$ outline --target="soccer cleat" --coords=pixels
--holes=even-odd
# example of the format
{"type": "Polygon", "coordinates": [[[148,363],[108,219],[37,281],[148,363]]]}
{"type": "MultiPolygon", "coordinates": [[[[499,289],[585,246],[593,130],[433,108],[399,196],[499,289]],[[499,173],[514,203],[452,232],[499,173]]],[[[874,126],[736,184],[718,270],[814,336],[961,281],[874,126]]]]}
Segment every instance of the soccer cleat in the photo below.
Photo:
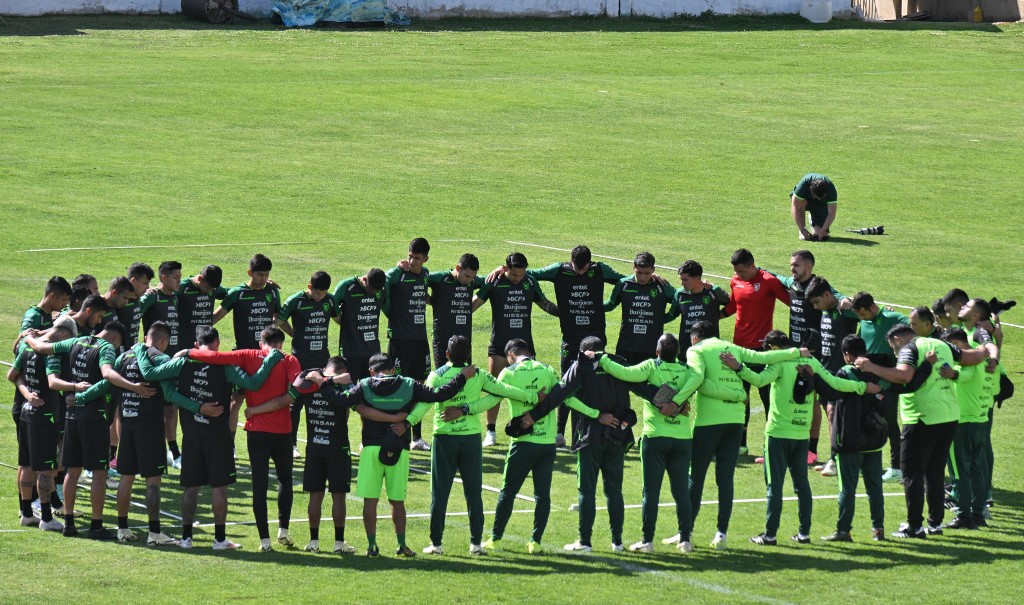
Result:
{"type": "Polygon", "coordinates": [[[739,456],[744,456],[748,455],[749,451],[748,447],[746,446],[740,446],[738,452],[739,456]]]}
{"type": "Polygon", "coordinates": [[[749,538],[750,542],[763,546],[777,546],[777,541],[776,537],[772,536],[768,536],[765,532],[756,536],[749,538]]]}
{"type": "Polygon", "coordinates": [[[81,479],[84,484],[91,484],[93,476],[93,472],[89,470],[84,470],[81,475],[81,479]]]}
{"type": "Polygon", "coordinates": [[[557,448],[564,448],[566,445],[566,441],[564,435],[558,434],[555,439],[555,444],[557,448]]]}
{"type": "Polygon", "coordinates": [[[279,544],[286,546],[290,548],[295,546],[295,541],[290,535],[289,530],[284,528],[279,528],[278,531],[277,540],[279,544]]]}
{"type": "Polygon", "coordinates": [[[925,530],[929,536],[941,535],[943,534],[943,530],[941,525],[933,526],[929,525],[925,530]]]}
{"type": "Polygon", "coordinates": [[[35,526],[39,525],[40,521],[39,517],[31,516],[26,517],[21,515],[20,520],[20,525],[24,527],[35,526]]]}
{"type": "Polygon", "coordinates": [[[669,545],[673,545],[681,543],[681,535],[678,533],[668,538],[662,539],[662,544],[669,545]]]}
{"type": "Polygon", "coordinates": [[[981,516],[984,520],[990,520],[993,518],[992,517],[990,509],[990,505],[986,505],[986,506],[981,516]]]}
{"type": "Polygon", "coordinates": [[[818,456],[816,452],[808,451],[807,460],[807,465],[811,466],[815,464],[818,460],[818,456]]]}
{"type": "Polygon", "coordinates": [[[872,531],[872,541],[885,541],[886,539],[884,529],[880,528],[874,528],[872,531]]]}
{"type": "Polygon", "coordinates": [[[592,550],[592,546],[583,544],[578,540],[573,543],[567,544],[563,547],[564,551],[583,553],[590,553],[592,550]]]}
{"type": "Polygon", "coordinates": [[[837,466],[835,462],[830,459],[824,466],[819,473],[823,476],[832,477],[837,475],[837,466]]]}
{"type": "Polygon", "coordinates": [[[297,446],[293,446],[293,448],[292,455],[293,459],[297,459],[301,457],[301,453],[297,446]]]}
{"type": "Polygon", "coordinates": [[[335,541],[333,549],[333,554],[352,554],[356,552],[356,549],[344,541],[335,541]]]}
{"type": "Polygon", "coordinates": [[[152,546],[178,545],[178,540],[170,537],[162,533],[155,533],[149,532],[147,539],[147,545],[152,546]]]}
{"type": "Polygon", "coordinates": [[[235,550],[243,548],[241,544],[235,543],[226,539],[222,541],[213,541],[212,549],[216,551],[231,550],[235,550]]]}
{"type": "Polygon", "coordinates": [[[825,465],[823,464],[816,464],[813,468],[814,471],[819,473],[825,469],[825,465]]]}
{"type": "Polygon", "coordinates": [[[374,558],[379,557],[380,553],[379,552],[379,547],[376,545],[372,545],[367,548],[366,555],[367,557],[374,558]]]}
{"type": "Polygon", "coordinates": [[[850,533],[836,530],[832,533],[826,536],[821,537],[821,541],[832,542],[851,542],[853,541],[850,533]]]}
{"type": "Polygon", "coordinates": [[[928,535],[923,527],[916,528],[912,528],[904,522],[896,532],[892,532],[891,536],[895,538],[908,538],[925,539],[928,535]]]}
{"type": "Polygon", "coordinates": [[[119,488],[120,484],[120,477],[116,478],[112,476],[108,475],[105,481],[106,487],[110,490],[115,490],[119,488]]]}
{"type": "Polygon", "coordinates": [[[137,541],[137,536],[129,529],[120,529],[120,527],[117,531],[117,541],[120,543],[128,543],[137,541]]]}
{"type": "Polygon", "coordinates": [[[485,437],[483,441],[483,447],[491,447],[497,445],[497,439],[495,431],[487,431],[485,437]]]}
{"type": "Polygon", "coordinates": [[[412,558],[416,556],[416,553],[412,549],[407,546],[399,546],[396,550],[396,556],[402,556],[408,558],[412,558]]]}
{"type": "Polygon", "coordinates": [[[422,451],[427,452],[431,450],[431,446],[423,439],[418,439],[413,441],[411,445],[411,449],[417,451],[422,451]]]}
{"type": "Polygon", "coordinates": [[[65,509],[63,505],[59,507],[57,507],[52,509],[52,514],[55,516],[60,517],[64,517],[65,513],[65,509]]]}
{"type": "Polygon", "coordinates": [[[654,548],[651,542],[638,541],[640,542],[635,543],[630,546],[630,551],[635,552],[650,553],[654,553],[654,548]]]}
{"type": "Polygon", "coordinates": [[[685,553],[689,553],[693,551],[693,544],[689,541],[682,541],[677,545],[677,549],[681,552],[685,553]]]}
{"type": "Polygon", "coordinates": [[[972,519],[964,516],[956,516],[954,520],[944,525],[945,528],[952,529],[962,529],[975,530],[979,529],[972,519]]]}
{"type": "Polygon", "coordinates": [[[179,540],[177,544],[178,547],[185,550],[193,549],[193,543],[192,538],[184,538],[179,540]]]}
{"type": "Polygon", "coordinates": [[[718,550],[723,550],[727,548],[727,541],[726,534],[717,531],[713,540],[710,544],[711,548],[718,550]]]}
{"type": "Polygon", "coordinates": [[[614,541],[611,545],[611,551],[614,552],[623,552],[624,550],[624,546],[620,543],[614,543],[614,541]]]}
{"type": "Polygon", "coordinates": [[[883,473],[882,478],[882,482],[901,482],[903,478],[902,472],[898,469],[894,468],[889,468],[883,473]]]}
{"type": "Polygon", "coordinates": [[[989,526],[986,520],[983,516],[979,515],[974,515],[972,520],[977,527],[980,528],[988,527],[989,526]]]}
{"type": "Polygon", "coordinates": [[[39,527],[42,531],[62,532],[64,528],[64,525],[55,519],[51,519],[50,521],[46,522],[40,522],[39,527]]]}
{"type": "Polygon", "coordinates": [[[488,550],[497,551],[502,551],[501,540],[499,539],[490,538],[482,543],[482,547],[488,550]]]}
{"type": "Polygon", "coordinates": [[[528,543],[527,548],[529,554],[539,554],[544,552],[545,550],[541,543],[533,541],[528,543]]]}
{"type": "Polygon", "coordinates": [[[260,552],[272,552],[273,550],[270,539],[269,538],[263,539],[261,538],[260,552]]]}
{"type": "Polygon", "coordinates": [[[469,553],[472,555],[482,556],[487,554],[486,550],[481,545],[477,544],[471,544],[469,548],[469,553]]]}
{"type": "Polygon", "coordinates": [[[443,550],[442,546],[438,545],[431,544],[422,550],[424,554],[443,555],[443,550]]]}
{"type": "Polygon", "coordinates": [[[173,467],[174,459],[173,455],[170,451],[166,451],[166,469],[169,469],[168,470],[173,467]]]}
{"type": "Polygon", "coordinates": [[[114,539],[117,537],[116,533],[102,527],[98,529],[90,529],[88,533],[88,538],[94,540],[109,540],[114,539]]]}
{"type": "Polygon", "coordinates": [[[76,537],[78,534],[78,530],[74,524],[68,524],[63,528],[62,535],[65,537],[76,537]]]}
{"type": "Polygon", "coordinates": [[[765,460],[764,457],[755,457],[754,461],[755,463],[756,464],[764,464],[765,460]]]}
{"type": "Polygon", "coordinates": [[[306,547],[304,548],[305,552],[319,553],[320,551],[319,540],[310,540],[306,547]]]}
{"type": "Polygon", "coordinates": [[[810,536],[798,533],[798,534],[792,536],[790,539],[800,544],[810,544],[811,540],[810,536]]]}

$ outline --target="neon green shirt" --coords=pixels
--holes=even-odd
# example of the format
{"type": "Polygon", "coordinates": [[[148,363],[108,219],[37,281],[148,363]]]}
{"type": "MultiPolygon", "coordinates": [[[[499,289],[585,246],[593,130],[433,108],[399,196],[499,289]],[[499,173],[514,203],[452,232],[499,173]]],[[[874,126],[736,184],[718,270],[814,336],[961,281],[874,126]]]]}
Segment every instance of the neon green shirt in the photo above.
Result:
{"type": "Polygon", "coordinates": [[[960,412],[959,423],[986,423],[988,419],[988,413],[994,403],[994,398],[998,388],[997,373],[987,373],[984,365],[970,366],[958,366],[954,367],[959,373],[955,387],[960,412]]]}
{"type": "MultiPolygon", "coordinates": [[[[436,406],[434,414],[434,434],[444,434],[455,435],[474,434],[478,436],[482,433],[483,428],[478,415],[497,404],[504,398],[523,400],[533,405],[537,404],[537,394],[499,381],[486,372],[478,371],[476,375],[468,380],[460,392],[445,403],[444,407],[454,407],[469,406],[469,414],[448,423],[442,419],[443,406],[436,406]]],[[[425,383],[427,387],[438,388],[454,380],[461,372],[465,366],[456,367],[449,363],[430,373],[425,383]]],[[[411,425],[420,422],[434,404],[430,403],[418,403],[406,419],[411,425]]]]}
{"type": "MultiPolygon", "coordinates": [[[[504,369],[498,376],[498,382],[517,387],[524,391],[535,393],[542,388],[548,393],[559,381],[559,376],[551,367],[529,358],[524,358],[504,369]]],[[[531,433],[510,439],[512,443],[521,442],[554,445],[557,431],[557,413],[549,413],[533,424],[531,433]]],[[[600,415],[598,411],[587,406],[575,397],[569,397],[564,404],[590,418],[596,418],[600,415]]],[[[532,410],[536,404],[509,398],[510,411],[513,418],[520,416],[532,410]]]]}

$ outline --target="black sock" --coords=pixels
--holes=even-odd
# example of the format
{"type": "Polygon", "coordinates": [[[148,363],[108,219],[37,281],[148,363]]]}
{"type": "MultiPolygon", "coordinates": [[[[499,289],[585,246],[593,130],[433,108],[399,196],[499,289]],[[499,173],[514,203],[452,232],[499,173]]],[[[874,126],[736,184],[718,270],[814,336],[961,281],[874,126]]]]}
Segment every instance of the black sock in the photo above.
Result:
{"type": "Polygon", "coordinates": [[[817,450],[819,439],[817,438],[811,438],[809,441],[809,451],[813,453],[817,454],[817,450]]]}
{"type": "Polygon", "coordinates": [[[43,522],[48,522],[52,521],[52,510],[50,502],[45,502],[41,504],[41,518],[43,522]]]}
{"type": "Polygon", "coordinates": [[[117,516],[117,525],[118,529],[128,529],[128,516],[117,516]]]}
{"type": "Polygon", "coordinates": [[[319,540],[319,528],[316,528],[310,527],[310,539],[313,540],[319,540]]]}
{"type": "Polygon", "coordinates": [[[489,432],[495,432],[496,430],[496,424],[494,423],[488,423],[486,426],[486,430],[489,432]]]}
{"type": "Polygon", "coordinates": [[[182,529],[182,538],[183,540],[187,539],[191,539],[193,536],[193,529],[192,525],[184,525],[182,529]]]}
{"type": "Polygon", "coordinates": [[[66,475],[66,471],[62,470],[61,470],[57,472],[56,477],[56,485],[61,486],[62,486],[66,475]]]}
{"type": "Polygon", "coordinates": [[[216,524],[215,527],[215,541],[222,542],[226,540],[226,524],[216,524]]]}
{"type": "Polygon", "coordinates": [[[344,524],[339,526],[335,526],[335,540],[338,542],[345,542],[345,528],[344,524]]]}
{"type": "Polygon", "coordinates": [[[168,447],[174,459],[180,458],[181,454],[178,447],[176,440],[172,440],[167,442],[168,447]]]}
{"type": "Polygon", "coordinates": [[[21,515],[24,517],[32,517],[33,513],[31,505],[32,500],[28,499],[21,499],[20,501],[21,515]]]}
{"type": "Polygon", "coordinates": [[[150,518],[149,521],[149,529],[150,533],[157,534],[161,533],[161,526],[159,518],[154,519],[150,518]]]}
{"type": "Polygon", "coordinates": [[[102,518],[98,519],[92,519],[90,523],[90,530],[98,531],[103,529],[103,522],[102,518]]]}
{"type": "Polygon", "coordinates": [[[55,489],[50,495],[50,503],[53,508],[59,508],[63,506],[63,502],[59,497],[55,489]]]}

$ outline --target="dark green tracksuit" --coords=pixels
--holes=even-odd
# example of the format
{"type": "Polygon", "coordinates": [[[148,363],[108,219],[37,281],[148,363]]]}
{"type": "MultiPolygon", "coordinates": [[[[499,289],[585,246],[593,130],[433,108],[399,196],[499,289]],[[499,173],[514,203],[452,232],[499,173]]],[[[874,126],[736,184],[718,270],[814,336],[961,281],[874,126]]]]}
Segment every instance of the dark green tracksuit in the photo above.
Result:
{"type": "MultiPolygon", "coordinates": [[[[677,526],[681,541],[689,541],[692,521],[688,474],[692,450],[692,439],[682,439],[670,437],[658,437],[642,436],[640,450],[643,477],[642,500],[642,533],[644,542],[653,542],[658,513],[660,494],[665,474],[668,473],[671,492],[676,505],[677,526]]],[[[682,421],[689,422],[689,418],[683,417],[682,421]]]]}
{"type": "Polygon", "coordinates": [[[434,436],[431,453],[431,477],[430,536],[432,544],[441,545],[445,524],[447,506],[452,486],[457,475],[462,478],[464,492],[469,512],[470,538],[471,544],[480,544],[484,523],[482,496],[482,445],[479,434],[462,435],[452,434],[439,434],[434,436]]]}

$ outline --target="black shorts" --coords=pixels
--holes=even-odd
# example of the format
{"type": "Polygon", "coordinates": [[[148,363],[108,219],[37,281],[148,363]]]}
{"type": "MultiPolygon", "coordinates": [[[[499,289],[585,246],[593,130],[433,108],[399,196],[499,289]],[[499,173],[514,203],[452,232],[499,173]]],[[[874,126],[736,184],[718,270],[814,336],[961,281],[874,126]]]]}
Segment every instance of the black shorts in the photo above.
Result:
{"type": "Polygon", "coordinates": [[[84,419],[67,419],[66,424],[62,463],[67,468],[80,468],[91,471],[104,471],[108,468],[110,439],[109,434],[109,424],[107,420],[102,418],[88,418],[84,419]]]}
{"type": "Polygon", "coordinates": [[[227,431],[199,430],[183,434],[182,445],[182,465],[179,483],[186,488],[206,486],[221,487],[233,484],[236,480],[236,469],[234,459],[233,442],[231,433],[227,431]]]}
{"type": "Polygon", "coordinates": [[[325,492],[328,482],[330,486],[330,493],[350,493],[352,470],[351,458],[347,448],[342,451],[334,450],[328,454],[322,453],[307,446],[305,465],[303,475],[303,492],[325,492]]]}
{"type": "Polygon", "coordinates": [[[616,355],[620,356],[626,361],[625,366],[631,366],[636,365],[654,357],[653,355],[643,352],[623,350],[616,350],[616,355]]]}
{"type": "Polygon", "coordinates": [[[348,372],[353,382],[369,377],[369,357],[346,357],[348,364],[348,372]]]}
{"type": "Polygon", "coordinates": [[[164,424],[157,424],[127,427],[122,423],[119,443],[117,453],[117,470],[122,475],[141,476],[145,478],[163,475],[166,469],[167,455],[164,436],[164,424]]]}
{"type": "Polygon", "coordinates": [[[389,341],[388,354],[393,358],[396,365],[396,373],[420,381],[425,381],[430,371],[430,347],[427,340],[393,339],[389,341]]]}
{"type": "MultiPolygon", "coordinates": [[[[438,368],[448,363],[447,356],[447,339],[443,340],[435,339],[432,346],[433,350],[434,362],[435,367],[438,368]]],[[[467,362],[472,365],[472,354],[467,362]]]]}
{"type": "Polygon", "coordinates": [[[18,426],[18,466],[28,467],[37,472],[57,469],[58,465],[57,449],[58,441],[58,432],[55,424],[51,422],[39,422],[31,423],[21,421],[18,426]]]}
{"type": "MultiPolygon", "coordinates": [[[[505,341],[504,343],[496,343],[493,338],[489,341],[488,350],[488,356],[495,356],[506,357],[505,348],[510,339],[505,341]]],[[[530,353],[530,357],[535,358],[536,354],[532,338],[524,338],[529,348],[530,353]]]]}

